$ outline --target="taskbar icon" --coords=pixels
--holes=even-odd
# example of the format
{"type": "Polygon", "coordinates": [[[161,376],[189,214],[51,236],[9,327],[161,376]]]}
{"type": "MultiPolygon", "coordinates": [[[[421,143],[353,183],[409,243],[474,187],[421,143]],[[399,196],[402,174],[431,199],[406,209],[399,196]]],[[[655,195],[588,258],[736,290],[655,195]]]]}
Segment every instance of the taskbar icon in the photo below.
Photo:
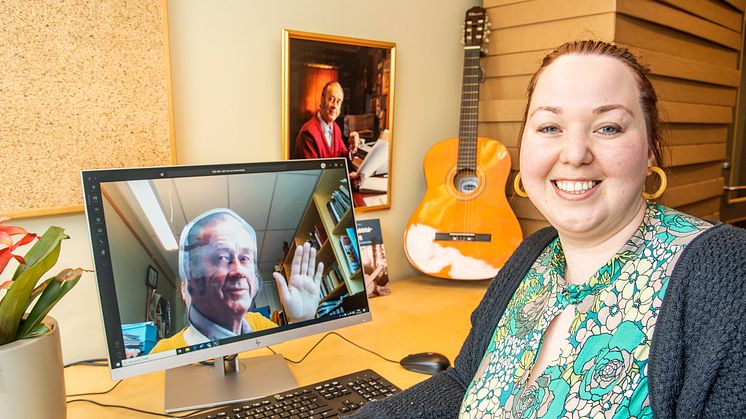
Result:
{"type": "Polygon", "coordinates": [[[218,346],[219,344],[217,340],[213,341],[205,342],[177,349],[177,354],[182,354],[191,352],[199,350],[206,349],[218,346]]]}

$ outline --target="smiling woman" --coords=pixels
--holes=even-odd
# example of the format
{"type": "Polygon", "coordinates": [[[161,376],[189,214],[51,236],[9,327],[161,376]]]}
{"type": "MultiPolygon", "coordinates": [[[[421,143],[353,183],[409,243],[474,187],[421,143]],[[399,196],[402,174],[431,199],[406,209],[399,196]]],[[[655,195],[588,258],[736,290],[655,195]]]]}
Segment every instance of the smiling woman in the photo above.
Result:
{"type": "Polygon", "coordinates": [[[553,226],[526,238],[498,274],[472,317],[472,330],[452,368],[392,398],[365,405],[355,417],[542,417],[696,417],[746,416],[746,401],[738,390],[746,385],[741,366],[746,362],[746,231],[680,213],[651,200],[644,191],[646,177],[653,172],[665,179],[665,173],[656,166],[661,160],[657,100],[645,70],[628,50],[601,41],[582,41],[564,44],[547,56],[530,82],[521,143],[520,168],[525,194],[553,226]]]}

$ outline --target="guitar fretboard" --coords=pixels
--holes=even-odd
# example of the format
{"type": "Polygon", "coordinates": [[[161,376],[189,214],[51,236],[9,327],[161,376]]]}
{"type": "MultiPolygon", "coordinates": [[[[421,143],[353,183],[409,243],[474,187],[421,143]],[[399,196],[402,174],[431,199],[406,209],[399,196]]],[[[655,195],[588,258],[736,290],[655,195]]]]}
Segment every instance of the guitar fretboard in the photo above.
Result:
{"type": "Polygon", "coordinates": [[[477,160],[477,141],[480,69],[479,66],[480,50],[479,46],[465,47],[462,87],[459,136],[458,157],[457,165],[459,170],[476,170],[477,160]]]}

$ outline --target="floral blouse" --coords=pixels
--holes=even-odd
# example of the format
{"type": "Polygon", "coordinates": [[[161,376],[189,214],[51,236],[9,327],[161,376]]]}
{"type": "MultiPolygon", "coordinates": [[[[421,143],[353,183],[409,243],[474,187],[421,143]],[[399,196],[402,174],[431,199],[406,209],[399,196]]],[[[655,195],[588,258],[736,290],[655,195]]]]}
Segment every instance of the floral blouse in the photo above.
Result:
{"type": "Polygon", "coordinates": [[[564,277],[565,260],[559,237],[548,245],[522,280],[499,322],[479,368],[467,390],[460,409],[460,418],[576,418],[600,417],[619,418],[640,417],[652,418],[648,389],[647,360],[655,324],[673,267],[685,246],[712,224],[654,203],[648,203],[642,225],[621,249],[583,285],[567,284],[564,277]],[[531,385],[526,385],[539,353],[545,331],[554,318],[569,306],[574,306],[574,316],[566,340],[562,342],[558,358],[553,359],[531,385]]]}

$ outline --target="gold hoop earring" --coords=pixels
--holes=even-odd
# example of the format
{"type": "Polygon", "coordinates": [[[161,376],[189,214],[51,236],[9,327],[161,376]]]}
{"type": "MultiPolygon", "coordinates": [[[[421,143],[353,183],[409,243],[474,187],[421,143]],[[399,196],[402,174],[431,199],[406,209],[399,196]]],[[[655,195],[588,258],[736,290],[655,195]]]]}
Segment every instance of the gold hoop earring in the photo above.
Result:
{"type": "Polygon", "coordinates": [[[526,192],[520,188],[520,184],[521,176],[520,172],[518,173],[517,173],[514,179],[514,190],[517,195],[524,198],[527,198],[528,196],[526,192]]]}
{"type": "Polygon", "coordinates": [[[650,166],[648,170],[657,174],[660,178],[660,185],[658,189],[654,193],[650,194],[643,191],[642,197],[647,200],[654,200],[660,197],[664,192],[667,186],[667,177],[664,171],[660,167],[654,166],[650,166]]]}

